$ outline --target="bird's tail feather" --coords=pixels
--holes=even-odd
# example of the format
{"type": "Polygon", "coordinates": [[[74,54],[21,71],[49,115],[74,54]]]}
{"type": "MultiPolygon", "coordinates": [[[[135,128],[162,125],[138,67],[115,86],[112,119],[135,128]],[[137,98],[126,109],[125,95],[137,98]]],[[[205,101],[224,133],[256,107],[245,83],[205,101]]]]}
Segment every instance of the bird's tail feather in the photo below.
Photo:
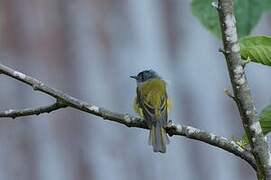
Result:
{"type": "Polygon", "coordinates": [[[153,151],[156,152],[165,153],[166,151],[166,144],[169,144],[169,139],[165,130],[161,125],[157,124],[155,126],[154,124],[151,128],[149,136],[149,145],[152,145],[153,147],[153,151]]]}

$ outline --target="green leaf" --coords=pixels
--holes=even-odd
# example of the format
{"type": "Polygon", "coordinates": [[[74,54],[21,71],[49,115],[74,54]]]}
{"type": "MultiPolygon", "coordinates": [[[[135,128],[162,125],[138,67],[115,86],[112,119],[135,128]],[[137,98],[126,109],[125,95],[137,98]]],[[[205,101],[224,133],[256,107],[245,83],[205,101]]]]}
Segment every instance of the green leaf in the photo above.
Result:
{"type": "MultiPolygon", "coordinates": [[[[242,37],[250,34],[251,30],[253,29],[259,20],[265,8],[264,9],[265,4],[269,3],[270,0],[235,0],[235,4],[234,5],[235,9],[235,13],[237,25],[237,30],[239,37],[242,37]]],[[[221,36],[218,18],[218,14],[216,10],[212,8],[211,3],[215,0],[192,0],[191,4],[193,16],[194,14],[204,26],[215,35],[219,38],[221,36]]]]}
{"type": "Polygon", "coordinates": [[[200,22],[210,31],[219,38],[221,35],[219,24],[219,20],[217,11],[213,8],[212,9],[211,2],[212,4],[213,0],[192,0],[191,5],[193,15],[197,17],[200,22]]]}
{"type": "Polygon", "coordinates": [[[253,62],[260,63],[262,64],[271,66],[271,37],[267,36],[249,36],[240,39],[240,45],[241,51],[240,49],[242,59],[246,60],[250,60],[253,62]]]}
{"type": "Polygon", "coordinates": [[[271,10],[271,0],[264,0],[264,9],[268,11],[269,10],[271,10]]]}
{"type": "Polygon", "coordinates": [[[245,133],[242,138],[239,140],[234,140],[237,144],[243,148],[247,148],[246,147],[249,143],[248,139],[245,133]]]}
{"type": "Polygon", "coordinates": [[[259,116],[259,120],[262,128],[263,134],[266,135],[271,131],[271,105],[269,105],[263,109],[259,116]]]}

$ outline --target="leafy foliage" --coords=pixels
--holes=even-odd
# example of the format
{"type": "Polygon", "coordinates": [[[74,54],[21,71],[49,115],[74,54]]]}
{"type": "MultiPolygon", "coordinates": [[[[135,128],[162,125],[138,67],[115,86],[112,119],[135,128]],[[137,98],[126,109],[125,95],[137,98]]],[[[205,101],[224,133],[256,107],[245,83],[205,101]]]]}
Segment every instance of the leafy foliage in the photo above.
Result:
{"type": "Polygon", "coordinates": [[[262,64],[271,66],[271,37],[265,36],[248,36],[250,37],[245,37],[240,39],[241,54],[242,58],[243,59],[247,60],[247,59],[257,63],[261,63],[262,64]]]}
{"type": "MultiPolygon", "coordinates": [[[[259,19],[264,11],[267,10],[271,9],[271,4],[270,0],[235,0],[235,5],[234,3],[235,10],[235,14],[237,22],[237,29],[239,37],[243,37],[250,34],[251,31],[255,26],[259,20],[259,19]]],[[[211,4],[214,0],[192,0],[191,4],[192,10],[192,12],[205,27],[215,35],[220,38],[220,30],[217,11],[213,8],[212,8],[211,4]]]]}

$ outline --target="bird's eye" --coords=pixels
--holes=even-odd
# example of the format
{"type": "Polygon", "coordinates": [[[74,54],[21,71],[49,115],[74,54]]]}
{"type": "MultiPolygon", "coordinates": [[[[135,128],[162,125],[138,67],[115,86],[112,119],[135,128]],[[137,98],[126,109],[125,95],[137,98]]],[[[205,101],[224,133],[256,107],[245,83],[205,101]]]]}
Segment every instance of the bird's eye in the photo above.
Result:
{"type": "Polygon", "coordinates": [[[143,72],[140,77],[142,81],[144,81],[144,77],[143,72]]]}

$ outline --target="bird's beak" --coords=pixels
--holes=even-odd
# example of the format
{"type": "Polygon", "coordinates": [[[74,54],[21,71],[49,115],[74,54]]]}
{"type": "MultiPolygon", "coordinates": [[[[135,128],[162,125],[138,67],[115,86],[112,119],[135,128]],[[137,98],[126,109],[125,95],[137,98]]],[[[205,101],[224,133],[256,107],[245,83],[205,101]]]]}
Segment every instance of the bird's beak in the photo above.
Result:
{"type": "Polygon", "coordinates": [[[130,78],[137,79],[137,76],[130,76],[130,78]]]}

